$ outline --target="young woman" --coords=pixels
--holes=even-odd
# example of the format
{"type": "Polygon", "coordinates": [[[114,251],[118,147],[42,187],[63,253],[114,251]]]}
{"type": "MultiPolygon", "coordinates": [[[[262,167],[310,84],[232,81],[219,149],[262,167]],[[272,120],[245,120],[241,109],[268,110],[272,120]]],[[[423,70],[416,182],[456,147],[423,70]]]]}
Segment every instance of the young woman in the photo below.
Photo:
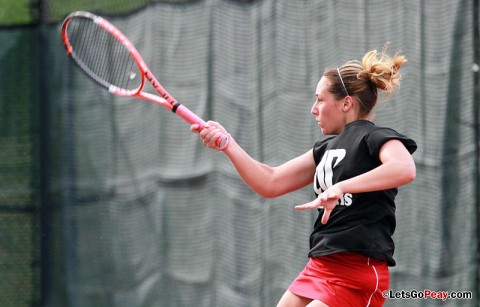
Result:
{"type": "MultiPolygon", "coordinates": [[[[417,149],[414,141],[390,128],[378,127],[371,121],[373,110],[377,102],[378,90],[390,93],[398,86],[401,77],[400,68],[406,61],[402,55],[387,56],[385,47],[381,52],[373,50],[365,54],[362,61],[351,61],[338,68],[326,69],[316,88],[315,99],[311,112],[323,134],[332,136],[316,143],[311,150],[277,167],[271,167],[253,159],[231,137],[228,146],[224,151],[244,181],[256,192],[265,197],[276,197],[313,183],[317,199],[295,208],[301,210],[319,208],[319,215],[310,238],[309,261],[305,268],[292,283],[276,306],[381,306],[385,300],[381,293],[388,289],[389,279],[388,266],[396,265],[393,258],[394,246],[392,236],[396,226],[394,201],[398,187],[410,183],[416,177],[416,169],[411,154],[417,149]]],[[[229,135],[218,122],[209,121],[201,132],[196,124],[191,126],[191,131],[199,134],[204,145],[216,149],[215,141],[221,133],[229,135]]]]}

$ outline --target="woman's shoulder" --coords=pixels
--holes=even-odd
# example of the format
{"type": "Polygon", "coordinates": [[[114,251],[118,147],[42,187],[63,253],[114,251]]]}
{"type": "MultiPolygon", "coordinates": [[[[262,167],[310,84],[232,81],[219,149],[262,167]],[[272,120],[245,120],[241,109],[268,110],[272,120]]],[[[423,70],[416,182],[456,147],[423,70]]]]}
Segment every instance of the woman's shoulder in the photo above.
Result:
{"type": "Polygon", "coordinates": [[[317,148],[325,146],[333,139],[337,136],[328,136],[330,137],[326,137],[316,142],[313,147],[314,151],[317,148]]]}
{"type": "Polygon", "coordinates": [[[417,145],[415,141],[409,137],[403,134],[392,128],[387,127],[376,126],[368,132],[365,136],[365,141],[373,147],[381,147],[385,143],[390,140],[395,139],[401,141],[411,154],[417,149],[417,145]]]}

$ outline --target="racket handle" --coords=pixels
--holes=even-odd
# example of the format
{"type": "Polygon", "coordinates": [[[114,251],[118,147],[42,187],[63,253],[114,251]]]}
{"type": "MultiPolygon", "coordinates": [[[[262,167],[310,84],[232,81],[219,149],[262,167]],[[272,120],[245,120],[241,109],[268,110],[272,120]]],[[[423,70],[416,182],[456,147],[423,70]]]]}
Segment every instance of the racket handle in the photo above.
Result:
{"type": "MultiPolygon", "coordinates": [[[[199,124],[199,130],[203,130],[206,123],[205,121],[190,110],[185,106],[177,102],[172,109],[172,111],[189,123],[192,124],[199,124]]],[[[220,151],[222,151],[226,149],[229,143],[229,137],[223,134],[219,136],[215,142],[215,144],[220,151]]]]}

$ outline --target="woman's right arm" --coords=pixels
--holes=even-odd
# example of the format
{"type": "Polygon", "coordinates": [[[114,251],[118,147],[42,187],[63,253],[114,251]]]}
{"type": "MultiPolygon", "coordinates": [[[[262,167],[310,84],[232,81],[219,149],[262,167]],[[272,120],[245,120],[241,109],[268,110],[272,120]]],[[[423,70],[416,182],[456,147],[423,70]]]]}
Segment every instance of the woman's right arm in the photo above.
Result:
{"type": "MultiPolygon", "coordinates": [[[[254,191],[264,197],[269,198],[276,197],[299,189],[313,182],[316,167],[314,162],[312,150],[285,163],[279,166],[271,167],[254,159],[243,150],[233,138],[230,138],[230,142],[224,152],[228,157],[245,183],[254,191]]],[[[191,131],[199,134],[205,146],[215,148],[215,140],[222,134],[226,134],[225,130],[222,126],[215,122],[209,121],[202,131],[198,132],[198,125],[192,125],[191,131]]]]}

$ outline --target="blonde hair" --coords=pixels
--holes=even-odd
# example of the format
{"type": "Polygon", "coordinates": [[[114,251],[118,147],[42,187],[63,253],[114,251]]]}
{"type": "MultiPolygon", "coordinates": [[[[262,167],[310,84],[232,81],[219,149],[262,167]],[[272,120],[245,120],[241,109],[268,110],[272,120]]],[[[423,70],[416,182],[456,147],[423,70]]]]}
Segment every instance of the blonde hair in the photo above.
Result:
{"type": "Polygon", "coordinates": [[[329,90],[338,100],[348,95],[357,98],[360,104],[359,117],[368,117],[377,103],[379,89],[387,93],[392,93],[400,84],[401,77],[400,68],[407,61],[404,56],[397,53],[391,58],[386,52],[388,44],[379,53],[376,49],[368,52],[363,56],[362,61],[350,61],[338,68],[331,68],[326,70],[324,74],[332,83],[329,90]]]}

